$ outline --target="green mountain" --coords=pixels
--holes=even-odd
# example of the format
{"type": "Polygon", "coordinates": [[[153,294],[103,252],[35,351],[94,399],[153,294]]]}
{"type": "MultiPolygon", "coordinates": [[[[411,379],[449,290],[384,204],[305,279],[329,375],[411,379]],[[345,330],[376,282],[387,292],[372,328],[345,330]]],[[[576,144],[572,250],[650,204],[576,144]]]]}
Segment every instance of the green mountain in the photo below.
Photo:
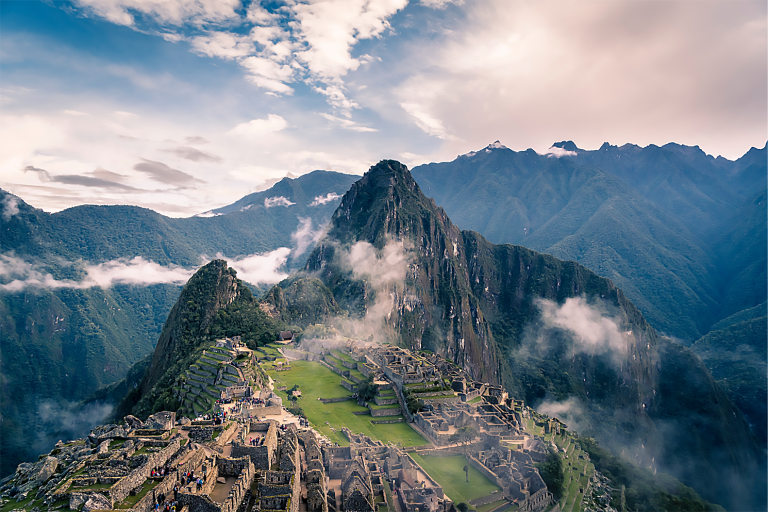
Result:
{"type": "MultiPolygon", "coordinates": [[[[326,235],[317,243],[302,272],[279,284],[267,297],[274,309],[285,309],[285,302],[274,301],[301,279],[312,278],[321,281],[331,294],[313,293],[314,311],[332,307],[330,296],[343,313],[326,321],[346,335],[380,341],[397,340],[412,348],[429,349],[463,367],[477,379],[500,384],[530,404],[571,408],[579,431],[597,436],[601,441],[646,464],[674,472],[712,501],[732,505],[762,485],[760,449],[745,420],[692,351],[658,335],[615,284],[575,262],[567,262],[515,245],[494,245],[477,233],[459,230],[433,200],[426,198],[406,168],[396,161],[381,161],[346,193],[332,218],[326,235]],[[724,470],[740,477],[742,481],[723,479],[724,470]]],[[[765,497],[756,491],[756,501],[765,497]]]]}
{"type": "Polygon", "coordinates": [[[711,247],[718,270],[717,276],[720,293],[719,308],[716,318],[725,318],[741,310],[753,307],[765,301],[768,293],[766,286],[768,279],[766,272],[768,267],[768,231],[765,226],[768,213],[766,205],[768,191],[764,187],[747,199],[739,209],[710,232],[711,247]]]}
{"type": "Polygon", "coordinates": [[[121,417],[129,413],[143,417],[161,410],[177,410],[180,405],[174,394],[174,387],[183,373],[198,356],[198,352],[216,338],[239,336],[253,348],[275,340],[279,332],[285,325],[268,317],[247,286],[236,277],[236,272],[227,266],[227,261],[214,260],[198,270],[184,287],[164,326],[151,360],[139,384],[124,397],[115,415],[121,417]]]}
{"type": "Polygon", "coordinates": [[[716,328],[695,342],[691,348],[702,360],[729,397],[744,413],[755,435],[765,444],[768,427],[766,420],[768,413],[768,384],[765,379],[768,374],[768,355],[766,351],[766,332],[768,332],[768,318],[766,314],[766,303],[759,306],[736,314],[718,323],[716,328]]]}
{"type": "MultiPolygon", "coordinates": [[[[102,418],[94,414],[82,415],[84,421],[56,422],[51,417],[79,418],[75,404],[103,386],[119,383],[133,365],[151,353],[182,287],[176,284],[137,285],[121,284],[108,287],[76,287],[85,277],[86,267],[116,260],[127,261],[139,256],[164,266],[198,267],[204,254],[210,257],[220,253],[233,257],[269,252],[284,246],[294,249],[286,267],[303,264],[305,256],[296,250],[300,245],[293,235],[306,226],[305,250],[313,246],[312,232],[324,225],[355,177],[331,172],[317,171],[295,179],[283,179],[268,190],[251,195],[206,217],[172,219],[143,208],[128,206],[82,206],[51,214],[36,209],[0,189],[0,338],[0,411],[0,476],[13,471],[18,464],[50,448],[61,436],[77,437],[102,418]],[[266,207],[269,199],[282,197],[291,205],[266,207]],[[9,290],[3,286],[15,280],[29,283],[9,290]],[[24,431],[38,433],[31,441],[24,431]],[[53,281],[71,281],[66,286],[53,281]]],[[[103,398],[122,397],[128,389],[120,388],[103,398]]]]}
{"type": "Polygon", "coordinates": [[[479,231],[492,242],[518,244],[568,260],[578,261],[598,274],[609,278],[622,289],[657,329],[683,339],[693,340],[708,330],[712,310],[717,307],[716,285],[711,277],[715,270],[713,258],[702,242],[668,213],[647,199],[622,180],[590,165],[584,165],[569,157],[549,158],[531,151],[515,152],[503,147],[489,147],[476,153],[459,157],[455,161],[416,167],[413,172],[415,178],[429,195],[462,227],[479,231]]]}

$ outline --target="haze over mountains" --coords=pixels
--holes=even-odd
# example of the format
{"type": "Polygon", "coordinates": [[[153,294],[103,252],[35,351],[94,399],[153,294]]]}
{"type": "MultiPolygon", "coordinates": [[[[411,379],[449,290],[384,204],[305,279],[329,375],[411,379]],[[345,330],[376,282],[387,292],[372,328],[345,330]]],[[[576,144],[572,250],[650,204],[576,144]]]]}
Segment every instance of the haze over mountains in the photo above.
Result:
{"type": "MultiPolygon", "coordinates": [[[[390,322],[392,333],[485,371],[480,377],[502,382],[531,403],[577,396],[592,403],[587,420],[602,410],[613,419],[604,426],[624,440],[641,436],[630,427],[635,421],[660,454],[678,442],[680,462],[702,455],[685,435],[660,441],[651,427],[662,419],[674,422],[680,407],[697,409],[706,419],[695,427],[720,444],[704,465],[705,481],[713,484],[721,454],[728,465],[752,448],[743,424],[715,419],[730,403],[692,352],[656,336],[650,325],[693,346],[721,383],[740,373],[747,377],[724,388],[759,430],[761,365],[745,370],[733,353],[760,354],[759,320],[765,316],[766,250],[765,149],[753,149],[736,162],[708,157],[695,148],[673,145],[646,148],[605,146],[597,151],[582,151],[570,143],[558,143],[555,157],[508,150],[498,143],[447,163],[418,166],[402,195],[378,196],[370,186],[356,185],[356,200],[337,210],[329,234],[345,244],[365,239],[378,249],[387,236],[398,235],[423,252],[415,287],[396,296],[400,309],[390,322]],[[524,312],[511,319],[508,309],[523,304],[505,290],[529,290],[502,277],[513,270],[526,283],[540,279],[540,296],[559,300],[600,291],[618,302],[619,316],[648,342],[645,350],[636,342],[639,361],[616,373],[600,357],[568,361],[555,351],[517,357],[527,319],[537,311],[529,298],[524,312]],[[670,394],[649,402],[649,392],[681,387],[671,370],[693,372],[691,395],[706,389],[699,404],[682,404],[670,394]],[[579,267],[516,246],[493,246],[476,233],[461,232],[452,223],[481,232],[490,242],[513,243],[579,262],[613,284],[579,267]],[[629,389],[606,391],[606,383],[624,379],[635,383],[629,389]],[[735,314],[714,328],[712,335],[695,343],[715,322],[735,314]],[[630,405],[647,411],[619,418],[630,405]],[[418,187],[445,212],[417,193],[418,187]],[[653,361],[670,361],[658,371],[653,361]],[[734,442],[725,432],[740,432],[734,442]],[[420,308],[428,296],[431,306],[420,308]],[[744,332],[757,333],[745,341],[744,332]]],[[[131,364],[149,355],[182,285],[205,255],[239,259],[238,276],[263,291],[298,267],[331,273],[320,281],[295,277],[270,292],[270,299],[291,324],[307,313],[364,312],[377,305],[375,293],[332,267],[329,244],[310,251],[356,176],[317,171],[191,219],[172,219],[136,207],[79,207],[48,215],[0,191],[2,271],[0,318],[3,336],[3,474],[26,456],[24,445],[14,443],[26,422],[42,421],[40,401],[82,400],[100,386],[122,379],[131,364]],[[272,255],[269,260],[252,260],[253,255],[272,255]]]]}

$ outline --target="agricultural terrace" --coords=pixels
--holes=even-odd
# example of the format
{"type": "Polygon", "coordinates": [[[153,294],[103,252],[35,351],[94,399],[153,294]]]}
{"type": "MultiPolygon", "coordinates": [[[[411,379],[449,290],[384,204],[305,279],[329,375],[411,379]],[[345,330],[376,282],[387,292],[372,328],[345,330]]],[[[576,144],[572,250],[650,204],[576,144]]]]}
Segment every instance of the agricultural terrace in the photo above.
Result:
{"type": "Polygon", "coordinates": [[[569,436],[557,435],[554,440],[558,447],[566,450],[565,455],[568,457],[563,459],[564,475],[563,486],[564,492],[564,496],[560,501],[562,512],[580,512],[582,509],[582,502],[584,498],[584,491],[587,491],[589,478],[595,474],[595,469],[594,464],[581,457],[584,453],[573,441],[569,436]]]}
{"type": "MultiPolygon", "coordinates": [[[[302,361],[291,361],[291,370],[277,372],[265,365],[266,372],[275,382],[275,387],[285,385],[289,390],[297,384],[303,395],[297,402],[314,428],[333,441],[345,446],[349,444],[341,429],[345,427],[356,433],[361,433],[385,443],[390,442],[399,443],[403,446],[419,446],[430,444],[405,422],[386,424],[372,424],[371,420],[379,421],[399,418],[399,416],[373,418],[366,407],[360,406],[353,400],[325,404],[317,398],[337,398],[350,396],[350,392],[340,385],[341,377],[318,362],[302,361]],[[352,412],[361,412],[369,414],[356,415],[352,412]]],[[[288,392],[275,390],[287,403],[288,399],[288,392]]]]}

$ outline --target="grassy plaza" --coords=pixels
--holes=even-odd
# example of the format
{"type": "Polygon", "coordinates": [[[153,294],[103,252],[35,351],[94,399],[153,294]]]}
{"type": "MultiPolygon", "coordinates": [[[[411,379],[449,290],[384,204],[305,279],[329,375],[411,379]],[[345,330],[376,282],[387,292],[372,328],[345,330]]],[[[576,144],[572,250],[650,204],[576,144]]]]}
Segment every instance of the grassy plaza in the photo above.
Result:
{"type": "MultiPolygon", "coordinates": [[[[340,430],[344,426],[356,433],[362,433],[372,438],[385,442],[399,443],[403,446],[418,446],[430,444],[406,423],[376,424],[371,423],[372,420],[394,419],[400,416],[374,418],[369,415],[356,415],[352,412],[367,412],[368,408],[358,405],[354,400],[324,404],[317,398],[337,398],[349,396],[350,392],[339,384],[343,378],[318,362],[302,361],[291,361],[291,370],[278,372],[267,368],[267,374],[276,382],[275,386],[284,385],[289,389],[298,384],[303,396],[296,402],[303,410],[313,427],[340,445],[348,445],[348,441],[340,430]]],[[[287,392],[276,391],[287,403],[287,392]]]]}
{"type": "MultiPolygon", "coordinates": [[[[415,453],[411,453],[412,458],[437,482],[442,486],[444,493],[456,503],[465,502],[485,496],[501,489],[496,484],[492,482],[467,462],[466,456],[460,455],[444,457],[434,456],[420,456],[415,453]],[[469,464],[469,479],[468,483],[463,467],[469,464]]],[[[499,492],[500,499],[504,496],[499,492]]]]}

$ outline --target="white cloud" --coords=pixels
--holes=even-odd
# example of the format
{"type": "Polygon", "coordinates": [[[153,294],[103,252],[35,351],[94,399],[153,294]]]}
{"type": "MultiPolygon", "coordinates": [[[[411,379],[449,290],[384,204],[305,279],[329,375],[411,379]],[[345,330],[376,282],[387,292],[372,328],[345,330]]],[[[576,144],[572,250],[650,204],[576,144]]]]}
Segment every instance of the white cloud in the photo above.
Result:
{"type": "Polygon", "coordinates": [[[228,132],[229,134],[249,139],[261,137],[273,133],[278,132],[286,128],[288,124],[285,119],[278,115],[274,114],[269,114],[267,118],[263,119],[257,119],[244,123],[238,125],[228,132]]]}
{"type": "Polygon", "coordinates": [[[315,197],[313,201],[308,206],[316,206],[323,205],[340,198],[340,195],[333,192],[330,192],[324,196],[320,195],[315,197]]]}
{"type": "Polygon", "coordinates": [[[96,15],[104,18],[113,23],[126,26],[135,26],[135,14],[148,15],[159,23],[179,26],[185,22],[191,22],[198,24],[205,22],[222,22],[238,18],[236,10],[240,5],[240,0],[75,0],[76,4],[96,15]]]}
{"type": "Polygon", "coordinates": [[[463,0],[419,0],[419,2],[426,7],[437,9],[442,9],[453,3],[459,4],[463,4],[463,0]]]}
{"type": "Polygon", "coordinates": [[[551,158],[552,157],[558,158],[566,156],[575,156],[578,154],[574,151],[566,150],[566,149],[554,146],[552,146],[545,152],[540,154],[545,155],[551,158]]]}
{"type": "Polygon", "coordinates": [[[295,246],[293,253],[293,257],[296,258],[305,252],[308,248],[316,243],[322,235],[324,230],[322,226],[316,230],[312,229],[312,218],[299,218],[300,223],[296,231],[291,236],[295,246]]]}
{"type": "Polygon", "coordinates": [[[253,43],[248,37],[228,32],[212,32],[207,35],[194,37],[189,41],[194,52],[205,56],[222,58],[226,60],[230,60],[245,57],[252,53],[254,49],[253,43]]]}
{"type": "Polygon", "coordinates": [[[284,196],[278,196],[276,197],[265,198],[264,203],[265,208],[269,208],[277,206],[283,206],[288,207],[297,203],[292,202],[284,196]]]}
{"type": "Polygon", "coordinates": [[[19,213],[18,202],[17,198],[11,195],[6,195],[2,202],[0,204],[2,207],[2,216],[5,221],[9,221],[15,215],[19,213]]]}
{"type": "Polygon", "coordinates": [[[538,304],[543,322],[547,327],[563,329],[569,331],[573,334],[573,344],[576,351],[592,354],[598,354],[609,353],[619,358],[628,351],[627,336],[632,335],[623,333],[619,329],[620,320],[606,317],[595,307],[591,307],[583,297],[567,298],[565,302],[561,307],[549,300],[539,300],[538,304]]]}
{"type": "Polygon", "coordinates": [[[30,288],[69,288],[82,289],[94,287],[108,288],[116,284],[148,285],[166,283],[184,284],[195,271],[175,266],[165,267],[137,256],[131,260],[119,259],[95,265],[83,264],[85,272],[85,277],[82,281],[64,280],[57,280],[39,264],[30,262],[8,255],[0,255],[0,279],[7,282],[0,285],[0,290],[15,292],[30,288]]]}
{"type": "Polygon", "coordinates": [[[75,110],[63,110],[62,112],[65,114],[75,116],[83,116],[88,115],[88,114],[75,110]]]}
{"type": "Polygon", "coordinates": [[[401,103],[400,106],[409,114],[413,117],[418,127],[428,134],[445,140],[455,140],[456,138],[447,132],[447,131],[443,125],[442,121],[423,111],[421,106],[411,103],[401,103]]]}
{"type": "Polygon", "coordinates": [[[350,120],[337,117],[330,114],[325,113],[321,113],[320,115],[331,122],[340,126],[345,129],[360,132],[377,132],[377,129],[359,125],[355,122],[350,120]]]}
{"type": "MultiPolygon", "coordinates": [[[[284,266],[291,251],[291,248],[283,247],[267,253],[257,254],[228,260],[228,265],[236,270],[239,278],[247,282],[254,284],[275,284],[288,277],[288,274],[280,270],[284,266]]],[[[217,257],[223,258],[223,256],[219,255],[217,257]]]]}
{"type": "Polygon", "coordinates": [[[356,279],[366,279],[375,289],[395,283],[402,283],[405,278],[408,265],[404,249],[401,243],[396,241],[389,241],[381,252],[377,251],[375,247],[367,242],[361,241],[356,243],[349,249],[348,262],[356,279]]]}

